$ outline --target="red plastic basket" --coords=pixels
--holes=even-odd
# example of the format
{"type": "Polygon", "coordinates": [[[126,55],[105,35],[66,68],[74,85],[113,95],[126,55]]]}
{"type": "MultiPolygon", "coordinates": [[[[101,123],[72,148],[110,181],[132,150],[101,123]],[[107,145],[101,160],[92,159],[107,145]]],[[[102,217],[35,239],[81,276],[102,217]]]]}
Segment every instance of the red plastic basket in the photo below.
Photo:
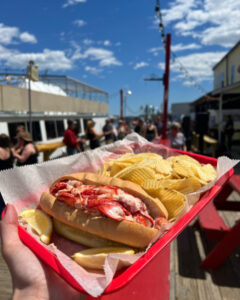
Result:
{"type": "MultiPolygon", "coordinates": [[[[173,228],[164,235],[148,250],[146,254],[139,258],[136,262],[121,273],[116,274],[114,278],[104,292],[104,296],[109,293],[113,295],[117,291],[124,288],[127,285],[141,272],[143,276],[147,281],[147,276],[151,276],[147,270],[150,263],[162,255],[167,248],[169,250],[169,246],[172,240],[178,236],[199,213],[219,192],[233,174],[233,169],[232,169],[224,175],[211,189],[203,194],[200,199],[173,227],[173,228]],[[147,275],[144,275],[145,271],[147,275]]],[[[46,248],[42,246],[19,225],[18,230],[20,239],[41,259],[53,269],[72,286],[82,293],[86,293],[84,290],[71,275],[69,272],[62,267],[55,255],[49,252],[46,248]]],[[[217,163],[217,159],[173,149],[176,152],[189,155],[201,163],[209,163],[216,167],[217,163]]],[[[141,295],[137,299],[147,299],[145,294],[143,298],[141,295]]],[[[121,299],[118,297],[114,297],[110,299],[121,299]]],[[[102,296],[98,299],[107,299],[102,296]]],[[[153,269],[155,264],[151,264],[153,269]]],[[[168,299],[163,297],[160,299],[168,299]]],[[[167,255],[169,256],[169,251],[167,255]]]]}

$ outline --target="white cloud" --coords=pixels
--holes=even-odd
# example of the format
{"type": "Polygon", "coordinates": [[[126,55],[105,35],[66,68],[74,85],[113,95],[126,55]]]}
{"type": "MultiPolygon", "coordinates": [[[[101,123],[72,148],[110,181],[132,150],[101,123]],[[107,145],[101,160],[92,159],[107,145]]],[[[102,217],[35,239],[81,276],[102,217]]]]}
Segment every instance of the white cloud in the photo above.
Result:
{"type": "MultiPolygon", "coordinates": [[[[72,68],[72,63],[70,59],[66,57],[64,52],[65,51],[44,49],[43,52],[35,53],[21,53],[15,50],[9,50],[4,54],[2,59],[5,61],[5,65],[9,67],[16,68],[26,68],[27,64],[28,64],[29,60],[33,60],[39,67],[40,70],[49,69],[54,71],[61,70],[67,70],[72,68]]],[[[0,59],[1,57],[1,47],[0,49],[0,59]]]]}
{"type": "Polygon", "coordinates": [[[64,8],[65,8],[69,6],[75,5],[80,3],[84,3],[87,1],[85,0],[67,0],[67,2],[66,2],[61,6],[64,8]]]}
{"type": "Polygon", "coordinates": [[[163,48],[164,47],[152,47],[154,48],[150,48],[148,51],[148,52],[153,53],[161,51],[163,48]]]}
{"type": "Polygon", "coordinates": [[[21,33],[19,37],[22,42],[31,43],[37,43],[37,40],[35,36],[27,32],[22,32],[24,33],[21,33]]]}
{"type": "Polygon", "coordinates": [[[101,48],[91,47],[87,49],[83,52],[81,52],[81,48],[78,46],[72,58],[73,60],[82,59],[89,59],[95,61],[95,60],[99,62],[99,66],[102,67],[106,67],[114,65],[119,66],[123,65],[122,64],[121,62],[117,60],[112,51],[101,48]]]}
{"type": "Polygon", "coordinates": [[[118,43],[115,43],[116,48],[117,47],[121,46],[121,42],[116,42],[118,43]]]}
{"type": "Polygon", "coordinates": [[[94,41],[90,39],[84,39],[83,42],[84,45],[90,45],[94,43],[94,41]]]}
{"type": "Polygon", "coordinates": [[[85,26],[86,24],[86,22],[84,20],[80,19],[76,20],[72,23],[78,26],[79,27],[85,26]]]}
{"type": "Polygon", "coordinates": [[[141,61],[143,62],[136,63],[136,64],[133,69],[136,70],[140,68],[145,67],[149,65],[147,62],[141,61]]]}
{"type": "Polygon", "coordinates": [[[15,44],[19,42],[34,43],[38,42],[37,41],[36,37],[33,35],[27,32],[25,32],[21,33],[19,29],[20,28],[7,26],[2,23],[0,23],[0,44],[8,45],[11,44],[15,44]]]}
{"type": "Polygon", "coordinates": [[[171,50],[173,50],[175,52],[180,51],[193,49],[197,49],[201,48],[201,45],[200,45],[193,43],[184,45],[181,43],[179,44],[173,45],[171,46],[171,50]]]}
{"type": "MultiPolygon", "coordinates": [[[[178,57],[175,63],[171,63],[171,72],[173,72],[178,73],[177,77],[180,79],[183,78],[185,79],[185,71],[181,72],[180,69],[180,65],[176,62],[178,61],[184,66],[189,73],[189,76],[193,77],[195,81],[200,82],[206,80],[211,80],[213,75],[212,68],[226,53],[227,52],[222,51],[220,52],[214,52],[196,53],[178,57]]],[[[159,68],[164,70],[165,64],[161,62],[158,65],[159,68]]]]}
{"type": "Polygon", "coordinates": [[[200,39],[201,43],[205,45],[219,45],[223,47],[231,47],[239,40],[240,34],[240,2],[233,0],[201,0],[173,0],[169,5],[169,9],[162,10],[163,14],[163,20],[165,24],[170,23],[174,23],[174,28],[179,35],[186,36],[190,35],[194,38],[200,39]],[[207,25],[208,29],[202,25],[207,25]]]}
{"type": "Polygon", "coordinates": [[[162,11],[163,15],[163,19],[164,23],[169,23],[173,21],[180,20],[182,19],[187,15],[188,11],[195,7],[196,7],[199,2],[199,0],[177,0],[173,1],[169,4],[170,8],[168,9],[163,9],[162,11]]]}
{"type": "Polygon", "coordinates": [[[13,39],[19,36],[19,29],[16,27],[12,27],[6,26],[2,23],[0,23],[0,43],[3,44],[7,44],[5,45],[11,44],[13,43],[13,39]]]}
{"type": "Polygon", "coordinates": [[[88,66],[86,66],[85,68],[85,72],[86,71],[94,75],[97,75],[103,71],[102,69],[94,67],[88,66]]]}
{"type": "Polygon", "coordinates": [[[0,46],[0,61],[5,61],[9,59],[9,57],[12,57],[10,56],[17,54],[15,53],[19,53],[15,50],[8,49],[4,47],[1,44],[0,46]]]}
{"type": "Polygon", "coordinates": [[[109,40],[105,40],[104,42],[103,40],[103,45],[106,46],[111,46],[111,42],[109,40]]]}

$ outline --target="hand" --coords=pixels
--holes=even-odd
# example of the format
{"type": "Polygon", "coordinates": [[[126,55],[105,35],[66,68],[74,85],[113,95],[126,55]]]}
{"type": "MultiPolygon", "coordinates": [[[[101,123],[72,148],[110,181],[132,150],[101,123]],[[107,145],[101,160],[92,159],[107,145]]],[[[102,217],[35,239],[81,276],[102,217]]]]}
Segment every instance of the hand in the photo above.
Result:
{"type": "Polygon", "coordinates": [[[12,277],[13,287],[13,300],[19,299],[23,299],[27,300],[32,299],[44,300],[49,299],[53,300],[70,299],[80,299],[80,293],[78,292],[70,286],[62,279],[49,267],[39,260],[32,251],[21,242],[18,235],[18,226],[17,213],[13,205],[8,205],[6,213],[3,219],[0,223],[0,231],[2,243],[2,254],[9,268],[12,277]]]}
{"type": "Polygon", "coordinates": [[[15,156],[17,152],[15,148],[13,146],[11,149],[13,156],[15,156]]]}

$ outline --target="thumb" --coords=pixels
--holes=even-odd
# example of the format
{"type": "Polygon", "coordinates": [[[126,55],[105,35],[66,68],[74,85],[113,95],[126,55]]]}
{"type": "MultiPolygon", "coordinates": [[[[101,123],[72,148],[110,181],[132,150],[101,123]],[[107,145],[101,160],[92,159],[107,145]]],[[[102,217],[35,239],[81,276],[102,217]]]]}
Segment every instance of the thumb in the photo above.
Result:
{"type": "Polygon", "coordinates": [[[6,212],[2,221],[1,222],[0,232],[1,236],[2,244],[2,252],[4,257],[8,256],[8,254],[10,254],[13,249],[21,244],[21,242],[18,235],[18,218],[16,210],[14,206],[10,204],[8,206],[7,204],[6,212]]]}

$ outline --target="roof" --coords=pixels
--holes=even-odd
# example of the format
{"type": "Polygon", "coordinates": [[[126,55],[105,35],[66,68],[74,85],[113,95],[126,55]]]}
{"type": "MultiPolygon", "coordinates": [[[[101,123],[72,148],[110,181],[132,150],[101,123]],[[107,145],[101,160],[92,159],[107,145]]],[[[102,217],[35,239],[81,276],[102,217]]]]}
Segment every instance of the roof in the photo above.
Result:
{"type": "Polygon", "coordinates": [[[225,60],[228,55],[229,57],[229,54],[235,50],[240,44],[240,40],[235,44],[236,45],[232,47],[234,48],[231,48],[227,54],[216,64],[214,65],[212,69],[214,70],[220,63],[221,65],[221,62],[225,60]]]}

